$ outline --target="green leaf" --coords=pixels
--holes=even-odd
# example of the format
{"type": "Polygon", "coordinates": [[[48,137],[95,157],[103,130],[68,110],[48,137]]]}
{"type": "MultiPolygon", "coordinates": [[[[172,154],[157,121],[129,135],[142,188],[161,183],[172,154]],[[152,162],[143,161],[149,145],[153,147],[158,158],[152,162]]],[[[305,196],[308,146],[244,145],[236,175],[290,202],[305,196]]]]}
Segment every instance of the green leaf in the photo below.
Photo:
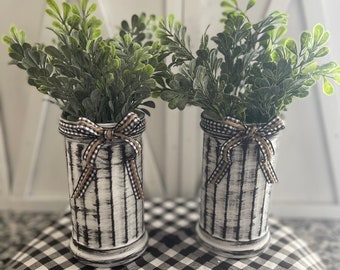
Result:
{"type": "Polygon", "coordinates": [[[139,108],[139,110],[140,110],[145,114],[149,116],[151,116],[151,115],[150,111],[144,108],[139,108]]]}
{"type": "Polygon", "coordinates": [[[121,27],[125,32],[124,31],[124,35],[125,33],[126,32],[130,32],[130,28],[128,22],[125,20],[124,19],[121,23],[121,27]]]}
{"type": "Polygon", "coordinates": [[[174,25],[175,18],[173,14],[170,14],[169,16],[168,14],[167,21],[170,28],[171,30],[174,25]]]}
{"type": "Polygon", "coordinates": [[[295,55],[297,55],[297,46],[294,40],[292,39],[287,39],[286,42],[285,46],[286,44],[286,46],[289,50],[290,51],[295,55]]]}
{"type": "Polygon", "coordinates": [[[16,43],[23,44],[25,41],[26,36],[24,31],[22,30],[20,30],[15,26],[14,25],[10,27],[10,38],[12,38],[12,43],[16,43]]]}
{"type": "Polygon", "coordinates": [[[133,29],[138,27],[139,18],[138,17],[136,14],[134,14],[131,19],[131,25],[133,29]]]}
{"type": "Polygon", "coordinates": [[[329,49],[328,47],[324,47],[322,48],[316,52],[315,57],[321,57],[325,56],[329,53],[329,49]]]}
{"type": "Polygon", "coordinates": [[[324,27],[320,24],[316,24],[313,29],[313,35],[314,43],[318,43],[323,35],[324,31],[324,27]]]}
{"type": "Polygon", "coordinates": [[[60,10],[55,0],[46,0],[47,5],[57,14],[59,15],[60,18],[60,10]]]}
{"type": "Polygon", "coordinates": [[[65,2],[62,3],[63,11],[63,17],[64,19],[68,18],[69,15],[71,10],[71,5],[69,3],[65,2]]]}
{"type": "Polygon", "coordinates": [[[338,84],[340,84],[340,76],[335,76],[337,77],[333,77],[333,80],[338,84]]]}
{"type": "Polygon", "coordinates": [[[331,70],[331,74],[339,76],[338,75],[340,76],[340,66],[336,63],[335,62],[336,66],[333,66],[335,67],[331,70]]]}
{"type": "Polygon", "coordinates": [[[312,34],[310,32],[306,31],[302,32],[300,36],[301,50],[303,50],[310,47],[311,46],[312,34]]]}
{"type": "Polygon", "coordinates": [[[334,88],[332,84],[326,79],[324,79],[323,86],[323,93],[325,93],[327,95],[332,95],[334,92],[334,88]]]}
{"type": "Polygon", "coordinates": [[[221,5],[221,7],[233,8],[235,6],[233,5],[227,1],[222,1],[220,5],[221,5]]]}
{"type": "Polygon", "coordinates": [[[88,16],[95,12],[97,8],[97,5],[93,3],[94,4],[90,4],[92,5],[88,8],[87,12],[87,16],[88,16]]]}
{"type": "Polygon", "coordinates": [[[156,106],[154,102],[150,100],[148,101],[144,101],[146,102],[141,103],[141,105],[146,106],[151,108],[155,108],[156,106]]]}
{"type": "Polygon", "coordinates": [[[81,16],[78,6],[79,5],[74,4],[73,6],[72,4],[72,13],[76,15],[81,16]]]}
{"type": "Polygon", "coordinates": [[[270,39],[270,35],[267,33],[265,33],[262,35],[261,36],[258,40],[258,42],[260,42],[270,39]]]}
{"type": "Polygon", "coordinates": [[[282,36],[287,32],[287,28],[284,26],[282,26],[278,28],[276,34],[276,39],[280,38],[282,36]]]}
{"type": "Polygon", "coordinates": [[[45,47],[45,52],[51,56],[55,58],[62,59],[64,59],[64,56],[56,47],[52,46],[49,46],[45,47]]]}
{"type": "Polygon", "coordinates": [[[100,26],[101,26],[102,23],[103,22],[95,17],[91,17],[88,21],[87,24],[90,29],[90,27],[92,28],[96,28],[100,26]]]}
{"type": "Polygon", "coordinates": [[[95,39],[99,38],[101,34],[101,29],[98,29],[94,30],[92,34],[92,38],[95,39]]]}
{"type": "Polygon", "coordinates": [[[2,39],[3,43],[7,45],[11,45],[13,43],[13,39],[6,35],[2,37],[2,39]]]}
{"type": "Polygon", "coordinates": [[[89,0],[81,0],[80,2],[80,6],[83,13],[85,14],[85,10],[86,11],[89,0]]]}
{"type": "Polygon", "coordinates": [[[23,55],[24,53],[24,51],[21,45],[16,43],[12,43],[14,44],[10,45],[10,48],[12,53],[16,53],[20,55],[23,55]]]}
{"type": "Polygon", "coordinates": [[[49,29],[56,33],[62,32],[64,28],[63,24],[58,21],[53,21],[52,24],[53,25],[55,29],[51,28],[47,28],[49,29]]]}
{"type": "Polygon", "coordinates": [[[337,63],[333,61],[326,63],[319,66],[319,69],[322,70],[323,70],[323,72],[329,73],[333,73],[331,72],[339,67],[337,63]]]}
{"type": "Polygon", "coordinates": [[[315,85],[316,81],[312,78],[309,79],[304,82],[305,87],[306,86],[311,87],[314,85],[315,85]]]}
{"type": "Polygon", "coordinates": [[[302,73],[308,74],[313,72],[317,69],[318,65],[319,64],[315,61],[311,63],[306,66],[302,69],[302,73]]]}
{"type": "Polygon", "coordinates": [[[248,10],[252,8],[255,4],[256,2],[256,0],[249,0],[247,5],[246,10],[248,10]]]}
{"type": "Polygon", "coordinates": [[[321,39],[320,39],[318,44],[321,45],[325,44],[329,39],[330,37],[330,33],[327,31],[325,31],[322,36],[321,39]]]}
{"type": "Polygon", "coordinates": [[[17,54],[17,53],[10,52],[9,55],[13,60],[18,61],[22,61],[23,57],[21,54],[17,54]]]}
{"type": "Polygon", "coordinates": [[[59,19],[58,15],[53,11],[50,9],[46,9],[45,12],[46,14],[50,16],[50,17],[55,19],[59,19]]]}

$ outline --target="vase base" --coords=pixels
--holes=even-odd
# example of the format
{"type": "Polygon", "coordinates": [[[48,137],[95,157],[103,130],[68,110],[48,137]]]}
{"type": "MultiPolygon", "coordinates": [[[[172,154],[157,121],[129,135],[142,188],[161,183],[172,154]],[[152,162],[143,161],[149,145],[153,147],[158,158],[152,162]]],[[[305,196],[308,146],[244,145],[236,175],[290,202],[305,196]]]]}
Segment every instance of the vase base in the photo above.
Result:
{"type": "Polygon", "coordinates": [[[112,249],[104,250],[99,250],[86,247],[78,243],[71,239],[70,244],[70,249],[74,256],[83,264],[95,267],[111,267],[123,265],[133,261],[143,254],[147,247],[148,241],[148,235],[146,230],[143,235],[134,242],[130,244],[112,249]]]}
{"type": "Polygon", "coordinates": [[[200,227],[198,222],[196,226],[197,240],[206,250],[211,251],[220,256],[227,258],[241,259],[246,258],[250,258],[256,256],[264,251],[268,246],[270,242],[271,237],[270,236],[270,232],[266,233],[262,238],[254,240],[246,241],[230,241],[217,238],[209,234],[200,227]]]}

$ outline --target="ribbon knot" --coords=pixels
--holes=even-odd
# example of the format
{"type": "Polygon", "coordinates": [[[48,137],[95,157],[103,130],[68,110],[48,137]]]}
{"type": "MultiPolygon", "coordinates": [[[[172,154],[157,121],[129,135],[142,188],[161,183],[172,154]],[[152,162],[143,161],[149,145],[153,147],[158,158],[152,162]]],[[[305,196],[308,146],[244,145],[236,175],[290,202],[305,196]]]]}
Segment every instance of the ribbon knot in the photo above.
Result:
{"type": "Polygon", "coordinates": [[[112,140],[114,137],[114,133],[113,129],[108,129],[106,130],[105,130],[104,134],[104,138],[107,140],[112,140]]]}
{"type": "Polygon", "coordinates": [[[131,112],[113,128],[106,128],[98,125],[86,118],[81,118],[74,124],[60,120],[59,131],[65,135],[93,138],[87,147],[83,155],[83,159],[86,161],[86,165],[80,177],[71,197],[72,198],[78,198],[83,196],[91,182],[96,179],[97,172],[96,163],[96,159],[100,150],[104,144],[118,138],[131,146],[133,150],[132,155],[124,161],[128,172],[128,174],[135,198],[140,199],[144,198],[141,180],[138,173],[136,162],[136,158],[142,151],[142,147],[138,140],[134,139],[133,136],[142,132],[145,128],[145,122],[140,119],[136,114],[131,112]]]}
{"type": "Polygon", "coordinates": [[[220,123],[204,118],[202,118],[201,127],[215,135],[224,136],[228,134],[232,137],[224,142],[220,150],[220,154],[222,157],[214,170],[208,180],[208,183],[212,183],[219,184],[228,171],[232,163],[232,150],[244,142],[248,143],[249,141],[254,140],[259,147],[261,154],[260,166],[265,178],[268,183],[276,183],[278,180],[272,165],[271,161],[274,154],[274,149],[270,140],[269,139],[270,136],[274,135],[284,128],[283,122],[278,116],[263,126],[250,125],[246,125],[239,120],[228,116],[225,121],[220,123]]]}
{"type": "Polygon", "coordinates": [[[249,139],[252,139],[256,133],[257,131],[257,127],[253,125],[253,126],[248,127],[246,128],[245,137],[249,139]]]}

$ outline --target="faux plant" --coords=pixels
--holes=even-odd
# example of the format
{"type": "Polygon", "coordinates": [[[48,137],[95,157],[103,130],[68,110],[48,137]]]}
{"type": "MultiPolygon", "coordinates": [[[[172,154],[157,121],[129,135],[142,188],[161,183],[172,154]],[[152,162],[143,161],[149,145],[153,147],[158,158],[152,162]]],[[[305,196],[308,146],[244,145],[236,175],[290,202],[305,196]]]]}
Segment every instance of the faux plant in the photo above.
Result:
{"type": "Polygon", "coordinates": [[[178,71],[171,79],[168,87],[157,93],[163,100],[167,101],[170,108],[183,110],[186,105],[194,105],[200,107],[213,118],[223,120],[227,116],[231,116],[248,123],[263,123],[278,115],[287,108],[294,98],[307,97],[310,88],[320,79],[323,84],[323,93],[332,95],[333,89],[332,80],[340,84],[340,68],[336,62],[329,62],[321,64],[318,60],[328,54],[329,48],[325,45],[330,35],[321,24],[315,25],[313,31],[305,31],[301,33],[299,43],[290,38],[284,37],[287,29],[287,15],[278,11],[273,12],[257,23],[253,23],[247,16],[247,11],[255,5],[255,0],[249,0],[246,8],[241,9],[237,0],[222,1],[221,6],[225,9],[221,23],[224,29],[211,38],[213,46],[209,45],[209,38],[206,32],[202,36],[199,48],[194,54],[190,47],[190,39],[185,26],[175,20],[172,15],[168,16],[167,22],[161,21],[160,28],[157,32],[157,37],[161,39],[162,44],[167,46],[173,56],[170,66],[178,66],[178,71]]]}
{"type": "Polygon", "coordinates": [[[142,111],[149,114],[145,107],[155,107],[154,103],[150,100],[144,101],[151,95],[151,89],[156,92],[168,75],[168,68],[163,62],[166,52],[159,42],[148,39],[148,27],[154,23],[154,17],[148,17],[144,14],[132,16],[131,27],[126,21],[122,21],[122,30],[119,35],[109,38],[103,38],[101,32],[102,21],[95,17],[93,13],[96,9],[96,4],[89,4],[89,0],[81,0],[78,5],[71,5],[65,1],[60,8],[54,0],[46,0],[48,7],[45,12],[54,20],[49,28],[56,36],[55,44],[49,45],[27,43],[24,31],[18,29],[14,26],[10,28],[10,34],[3,37],[3,41],[9,46],[9,55],[12,59],[11,63],[26,71],[28,75],[28,83],[36,88],[42,93],[50,96],[55,103],[62,109],[62,116],[69,120],[76,120],[80,117],[86,117],[95,122],[103,123],[108,122],[118,122],[130,111],[142,111]]]}

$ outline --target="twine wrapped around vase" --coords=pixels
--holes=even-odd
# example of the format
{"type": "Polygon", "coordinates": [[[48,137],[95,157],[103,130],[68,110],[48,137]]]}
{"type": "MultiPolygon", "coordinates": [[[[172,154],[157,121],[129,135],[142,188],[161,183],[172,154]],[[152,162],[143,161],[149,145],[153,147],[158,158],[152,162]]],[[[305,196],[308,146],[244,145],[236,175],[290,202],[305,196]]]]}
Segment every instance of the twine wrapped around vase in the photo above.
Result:
{"type": "Polygon", "coordinates": [[[71,208],[72,231],[71,250],[75,256],[89,265],[102,267],[118,265],[130,261],[145,250],[147,242],[147,235],[144,224],[144,211],[142,185],[142,133],[145,129],[145,118],[138,118],[136,114],[130,114],[119,123],[97,125],[88,120],[83,118],[76,122],[72,122],[60,119],[59,131],[65,136],[65,144],[69,183],[70,204],[71,208]]]}
{"type": "Polygon", "coordinates": [[[267,245],[269,241],[268,218],[271,184],[277,181],[273,166],[275,162],[273,158],[277,140],[276,132],[284,128],[283,123],[280,119],[274,119],[265,125],[244,125],[238,120],[229,117],[225,122],[211,120],[202,113],[201,126],[204,132],[203,147],[203,179],[201,187],[201,196],[200,217],[197,230],[200,241],[214,251],[225,256],[241,258],[255,255],[267,245]]]}

